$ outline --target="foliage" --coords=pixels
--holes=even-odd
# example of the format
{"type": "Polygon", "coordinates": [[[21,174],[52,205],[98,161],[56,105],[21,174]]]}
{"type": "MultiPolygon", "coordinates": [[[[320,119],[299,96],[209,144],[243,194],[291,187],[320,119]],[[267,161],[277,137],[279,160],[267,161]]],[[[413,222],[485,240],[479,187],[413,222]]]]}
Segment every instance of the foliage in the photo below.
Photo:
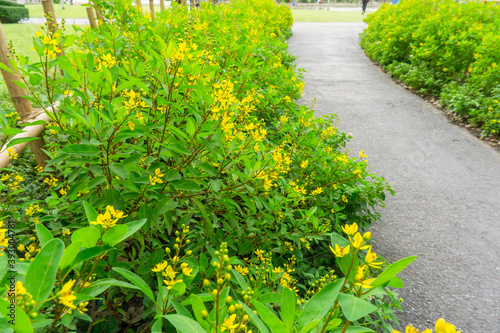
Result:
{"type": "Polygon", "coordinates": [[[29,17],[29,12],[27,8],[22,7],[6,6],[0,5],[0,22],[3,23],[16,23],[20,21],[22,19],[28,19],[29,17]]]}
{"type": "MultiPolygon", "coordinates": [[[[94,30],[86,28],[68,35],[64,27],[52,35],[47,26],[32,39],[39,60],[32,64],[26,57],[17,55],[19,62],[11,61],[36,106],[58,106],[46,131],[51,136],[47,148],[51,158],[46,169],[37,168],[46,197],[19,202],[14,199],[24,195],[24,176],[8,169],[2,177],[2,220],[15,235],[3,237],[19,242],[6,250],[12,265],[8,274],[17,274],[16,305],[34,328],[105,331],[136,331],[177,326],[205,329],[204,316],[219,326],[234,321],[230,308],[244,315],[244,306],[255,308],[265,322],[268,314],[246,292],[267,294],[293,287],[295,297],[310,297],[333,278],[332,267],[338,267],[338,275],[347,275],[340,290],[348,293],[357,289],[350,271],[359,264],[358,255],[351,255],[352,265],[346,270],[346,261],[334,260],[324,240],[354,221],[365,229],[378,215],[373,209],[384,202],[385,192],[392,191],[383,178],[369,173],[364,152],[353,158],[345,147],[348,136],[337,131],[334,117],[314,118],[312,109],[296,104],[304,84],[285,48],[292,21],[290,10],[267,0],[247,2],[238,1],[226,6],[203,5],[201,9],[189,12],[181,5],[157,14],[155,21],[125,0],[101,4],[106,22],[94,30]],[[206,302],[216,311],[203,310],[206,302]],[[35,273],[48,278],[38,282],[35,273]],[[185,319],[196,317],[197,324],[185,319]]],[[[383,306],[383,293],[378,306],[369,307],[385,324],[394,317],[383,306]]],[[[376,325],[371,317],[364,315],[360,325],[376,325]]],[[[3,128],[14,128],[14,123],[6,121],[3,128]]],[[[352,304],[349,295],[341,303],[352,304]]],[[[335,244],[346,239],[339,236],[335,244]]]]}
{"type": "Polygon", "coordinates": [[[13,1],[5,0],[0,0],[0,6],[15,7],[19,7],[23,8],[25,7],[24,5],[13,1]]]}
{"type": "Polygon", "coordinates": [[[362,36],[361,43],[368,56],[379,63],[395,77],[400,79],[412,88],[424,94],[431,94],[440,98],[445,106],[468,119],[470,123],[480,125],[484,135],[498,135],[500,128],[500,55],[498,51],[498,40],[500,36],[500,18],[494,5],[472,2],[459,3],[453,0],[427,1],[408,0],[396,6],[384,5],[375,13],[368,16],[365,21],[369,24],[362,36]]]}

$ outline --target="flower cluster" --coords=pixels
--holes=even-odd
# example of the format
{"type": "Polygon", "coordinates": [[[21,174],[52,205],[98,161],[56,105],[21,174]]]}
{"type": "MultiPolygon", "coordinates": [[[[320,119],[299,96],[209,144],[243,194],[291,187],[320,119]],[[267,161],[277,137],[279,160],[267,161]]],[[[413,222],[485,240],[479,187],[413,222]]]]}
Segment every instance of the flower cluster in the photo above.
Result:
{"type": "Polygon", "coordinates": [[[99,214],[96,219],[96,221],[91,221],[90,224],[95,225],[99,225],[105,229],[111,228],[111,227],[115,226],[119,219],[124,218],[127,216],[122,211],[116,210],[112,206],[108,205],[106,208],[106,212],[103,214],[99,214]]]}

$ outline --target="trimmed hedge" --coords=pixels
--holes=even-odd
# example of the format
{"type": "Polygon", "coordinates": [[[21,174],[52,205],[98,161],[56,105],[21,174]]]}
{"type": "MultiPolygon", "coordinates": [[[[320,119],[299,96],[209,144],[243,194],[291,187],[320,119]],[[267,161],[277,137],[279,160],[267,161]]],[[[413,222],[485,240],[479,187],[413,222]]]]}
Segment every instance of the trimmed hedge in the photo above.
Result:
{"type": "Polygon", "coordinates": [[[16,2],[5,0],[0,0],[0,6],[7,6],[16,7],[20,7],[24,8],[25,6],[22,4],[16,2]]]}
{"type": "Polygon", "coordinates": [[[16,23],[25,18],[29,20],[29,12],[27,8],[18,8],[16,7],[14,8],[10,6],[0,6],[0,22],[3,23],[16,23]]]}
{"type": "Polygon", "coordinates": [[[15,2],[4,0],[0,0],[0,23],[16,23],[25,18],[29,20],[29,12],[27,8],[23,5],[15,2]]]}

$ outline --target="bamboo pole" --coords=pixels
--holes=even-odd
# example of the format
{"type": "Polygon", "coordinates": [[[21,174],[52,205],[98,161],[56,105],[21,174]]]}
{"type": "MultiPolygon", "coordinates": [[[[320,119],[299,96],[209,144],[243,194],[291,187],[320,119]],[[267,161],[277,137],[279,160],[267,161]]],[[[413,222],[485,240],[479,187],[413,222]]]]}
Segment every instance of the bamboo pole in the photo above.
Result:
{"type": "Polygon", "coordinates": [[[93,5],[95,8],[96,15],[98,20],[99,20],[101,24],[104,23],[104,18],[100,9],[98,5],[94,3],[93,4],[93,5]]]}
{"type": "Polygon", "coordinates": [[[160,7],[162,11],[165,10],[165,0],[160,0],[160,7]]]}
{"type": "Polygon", "coordinates": [[[96,15],[93,8],[91,7],[87,7],[86,9],[89,20],[90,25],[92,29],[98,28],[97,27],[96,15]]]}
{"type": "MultiPolygon", "coordinates": [[[[15,109],[19,114],[22,120],[29,118],[33,113],[31,102],[22,97],[28,95],[27,91],[14,83],[16,81],[21,81],[21,79],[16,75],[2,69],[1,72],[5,81],[12,101],[15,109]]],[[[31,148],[39,165],[45,168],[46,162],[49,158],[46,153],[41,150],[45,143],[42,136],[40,139],[30,143],[31,148]]],[[[13,70],[8,57],[9,52],[7,45],[7,41],[1,23],[0,26],[0,61],[10,69],[13,70]]]]}
{"type": "MultiPolygon", "coordinates": [[[[44,124],[39,125],[35,125],[27,127],[25,132],[15,135],[11,140],[19,138],[30,137],[36,137],[41,135],[45,128],[44,124]]],[[[5,168],[11,162],[9,154],[6,149],[8,143],[0,150],[0,168],[5,168]]],[[[11,147],[15,153],[19,154],[29,143],[38,142],[39,140],[36,141],[26,142],[15,145],[11,147]]],[[[49,123],[50,119],[46,113],[42,111],[38,116],[28,122],[35,122],[33,121],[43,120],[49,123]]],[[[47,166],[45,160],[49,160],[48,156],[41,164],[37,159],[38,164],[43,167],[47,166]]]]}
{"type": "Polygon", "coordinates": [[[150,14],[153,21],[155,20],[155,13],[154,6],[154,2],[153,0],[149,0],[150,10],[150,14]]]}

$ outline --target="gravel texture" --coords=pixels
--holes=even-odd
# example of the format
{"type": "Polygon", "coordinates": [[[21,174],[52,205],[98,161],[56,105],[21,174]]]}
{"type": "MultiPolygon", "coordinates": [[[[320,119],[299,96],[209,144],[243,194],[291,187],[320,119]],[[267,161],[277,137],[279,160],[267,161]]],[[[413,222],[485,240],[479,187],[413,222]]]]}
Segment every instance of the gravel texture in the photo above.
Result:
{"type": "Polygon", "coordinates": [[[400,276],[406,285],[398,292],[405,300],[403,306],[405,312],[399,316],[402,326],[412,323],[421,329],[432,328],[436,319],[443,317],[465,333],[500,332],[500,154],[464,129],[451,123],[442,111],[397,84],[368,59],[359,45],[359,34],[366,24],[332,23],[296,23],[293,27],[293,37],[289,39],[291,53],[297,55],[298,66],[304,68],[306,81],[304,102],[309,103],[316,97],[316,115],[337,114],[340,120],[339,129],[354,135],[348,147],[354,157],[361,150],[365,150],[372,171],[385,177],[396,190],[396,197],[388,197],[385,208],[381,209],[382,219],[372,226],[374,250],[391,262],[415,254],[418,258],[400,276]]]}

